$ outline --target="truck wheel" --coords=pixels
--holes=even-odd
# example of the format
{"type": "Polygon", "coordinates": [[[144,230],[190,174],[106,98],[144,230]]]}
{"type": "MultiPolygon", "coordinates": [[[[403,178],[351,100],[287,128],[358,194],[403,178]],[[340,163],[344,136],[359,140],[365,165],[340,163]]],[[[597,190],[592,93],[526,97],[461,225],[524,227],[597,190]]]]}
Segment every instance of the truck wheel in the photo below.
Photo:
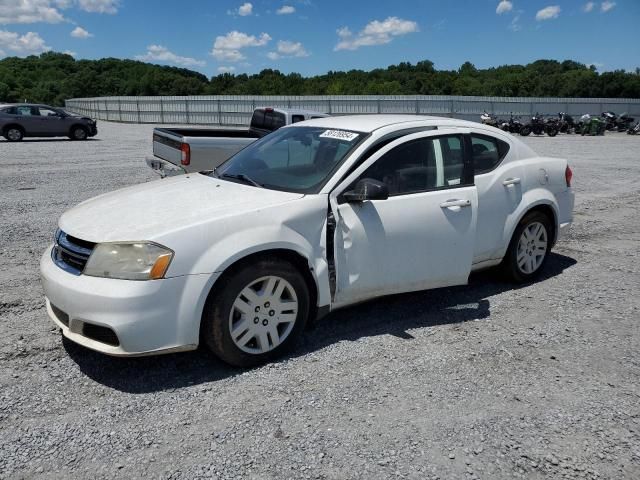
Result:
{"type": "Polygon", "coordinates": [[[521,221],[515,231],[506,254],[502,263],[502,269],[509,279],[517,283],[525,283],[534,279],[541,271],[548,258],[552,240],[552,221],[544,214],[538,211],[533,211],[526,215],[521,221]]]}
{"type": "Polygon", "coordinates": [[[4,133],[4,137],[9,141],[14,142],[18,142],[23,140],[24,136],[24,131],[19,127],[15,126],[11,126],[6,129],[4,133]]]}
{"type": "Polygon", "coordinates": [[[266,363],[290,350],[304,329],[309,313],[309,292],[305,280],[299,271],[290,263],[277,259],[264,259],[255,263],[247,264],[218,280],[221,287],[214,290],[207,300],[202,318],[201,337],[212,352],[225,362],[238,367],[250,367],[266,363]]]}
{"type": "Polygon", "coordinates": [[[70,138],[73,140],[85,140],[88,138],[88,134],[87,129],[81,126],[77,126],[72,128],[70,138]]]}

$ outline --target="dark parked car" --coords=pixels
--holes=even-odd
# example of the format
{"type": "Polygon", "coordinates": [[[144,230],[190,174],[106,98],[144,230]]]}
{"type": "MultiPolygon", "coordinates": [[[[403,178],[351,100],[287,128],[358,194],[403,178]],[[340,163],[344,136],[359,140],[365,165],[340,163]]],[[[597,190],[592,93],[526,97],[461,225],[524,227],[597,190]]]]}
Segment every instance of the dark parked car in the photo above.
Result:
{"type": "Polygon", "coordinates": [[[35,104],[14,104],[10,105],[0,105],[0,131],[7,140],[16,142],[21,140],[25,137],[46,137],[67,136],[73,140],[84,140],[97,134],[97,128],[96,121],[90,118],[76,115],[59,108],[35,104]]]}

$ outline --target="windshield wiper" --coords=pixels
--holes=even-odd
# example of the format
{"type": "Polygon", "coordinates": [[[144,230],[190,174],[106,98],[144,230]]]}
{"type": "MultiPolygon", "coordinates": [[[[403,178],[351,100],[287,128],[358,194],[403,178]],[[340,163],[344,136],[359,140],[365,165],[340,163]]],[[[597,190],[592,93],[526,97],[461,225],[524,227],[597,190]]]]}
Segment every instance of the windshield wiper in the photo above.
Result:
{"type": "Polygon", "coordinates": [[[243,181],[244,182],[260,188],[265,188],[261,184],[257,182],[248,176],[244,174],[236,174],[224,173],[217,178],[229,178],[243,181]]]}

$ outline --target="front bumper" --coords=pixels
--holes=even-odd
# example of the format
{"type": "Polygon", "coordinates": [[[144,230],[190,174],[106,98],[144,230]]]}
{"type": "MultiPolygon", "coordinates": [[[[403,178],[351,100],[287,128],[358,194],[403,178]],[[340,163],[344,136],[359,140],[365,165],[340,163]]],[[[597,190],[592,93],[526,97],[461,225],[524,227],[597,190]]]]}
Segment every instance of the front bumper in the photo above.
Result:
{"type": "Polygon", "coordinates": [[[62,329],[63,335],[73,341],[93,350],[116,356],[132,356],[149,355],[196,349],[198,342],[201,313],[207,293],[214,279],[211,275],[190,275],[151,281],[132,281],[92,277],[84,275],[76,276],[61,269],[52,261],[50,247],[42,257],[40,267],[48,314],[55,324],[62,329]]]}

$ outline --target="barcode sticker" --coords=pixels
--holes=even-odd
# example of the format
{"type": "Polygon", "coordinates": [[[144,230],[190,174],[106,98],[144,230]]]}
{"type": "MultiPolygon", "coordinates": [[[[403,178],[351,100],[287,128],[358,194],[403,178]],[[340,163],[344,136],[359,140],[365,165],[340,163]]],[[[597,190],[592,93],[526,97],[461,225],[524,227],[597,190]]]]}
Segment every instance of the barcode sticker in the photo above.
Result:
{"type": "Polygon", "coordinates": [[[318,136],[321,138],[331,138],[335,139],[344,140],[350,142],[357,138],[359,134],[347,131],[339,130],[327,130],[318,136]]]}

